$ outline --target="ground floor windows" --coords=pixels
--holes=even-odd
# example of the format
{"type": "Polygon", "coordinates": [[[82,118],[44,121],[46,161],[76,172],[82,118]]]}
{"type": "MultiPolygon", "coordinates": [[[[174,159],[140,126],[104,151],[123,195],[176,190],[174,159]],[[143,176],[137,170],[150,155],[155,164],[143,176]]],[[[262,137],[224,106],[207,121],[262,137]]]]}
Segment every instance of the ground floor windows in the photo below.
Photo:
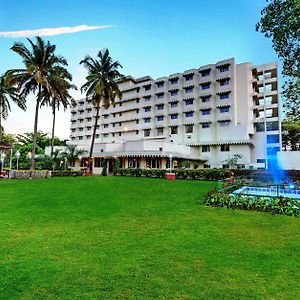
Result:
{"type": "Polygon", "coordinates": [[[193,133],[193,125],[186,125],[186,133],[193,133]]]}
{"type": "Polygon", "coordinates": [[[102,167],[102,163],[103,159],[98,157],[97,157],[95,158],[94,159],[94,166],[95,168],[99,168],[102,167]]]}
{"type": "Polygon", "coordinates": [[[145,129],[144,132],[144,137],[149,137],[150,135],[150,131],[151,133],[150,129],[145,129]]]}
{"type": "Polygon", "coordinates": [[[202,152],[210,152],[210,146],[208,145],[203,145],[202,148],[202,152]]]}
{"type": "Polygon", "coordinates": [[[140,168],[140,158],[133,158],[129,157],[128,160],[128,168],[140,168]]]}
{"type": "Polygon", "coordinates": [[[176,126],[172,127],[171,128],[171,134],[178,134],[178,127],[176,126]]]}
{"type": "Polygon", "coordinates": [[[162,168],[162,163],[161,158],[153,157],[149,158],[146,159],[146,164],[147,168],[155,168],[159,169],[162,168]]]}

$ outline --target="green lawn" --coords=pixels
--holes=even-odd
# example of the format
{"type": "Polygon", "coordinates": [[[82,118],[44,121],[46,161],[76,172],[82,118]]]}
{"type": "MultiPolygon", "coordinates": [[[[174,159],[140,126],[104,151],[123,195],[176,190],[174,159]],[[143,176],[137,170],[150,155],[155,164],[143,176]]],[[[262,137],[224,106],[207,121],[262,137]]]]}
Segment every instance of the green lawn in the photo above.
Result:
{"type": "Polygon", "coordinates": [[[148,299],[152,298],[179,299],[251,299],[300,299],[300,218],[277,216],[262,213],[207,207],[200,204],[201,197],[217,183],[208,182],[116,177],[82,177],[78,178],[56,178],[45,180],[0,180],[0,299],[148,299]]]}

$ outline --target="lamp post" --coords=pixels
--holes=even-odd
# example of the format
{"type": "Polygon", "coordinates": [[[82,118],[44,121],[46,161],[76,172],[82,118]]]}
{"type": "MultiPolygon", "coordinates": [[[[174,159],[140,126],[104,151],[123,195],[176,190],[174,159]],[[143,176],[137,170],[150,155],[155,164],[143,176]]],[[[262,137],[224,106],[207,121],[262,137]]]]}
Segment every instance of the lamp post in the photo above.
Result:
{"type": "Polygon", "coordinates": [[[1,167],[0,174],[1,176],[4,165],[4,160],[6,156],[6,155],[3,151],[1,154],[1,167]]]}
{"type": "Polygon", "coordinates": [[[174,156],[170,155],[169,156],[169,168],[171,173],[172,165],[172,157],[174,156]]]}
{"type": "Polygon", "coordinates": [[[67,167],[67,157],[64,157],[65,169],[66,171],[67,167]]]}
{"type": "Polygon", "coordinates": [[[20,155],[21,155],[19,151],[17,149],[17,152],[15,154],[17,161],[17,172],[18,170],[18,162],[20,155]]]}

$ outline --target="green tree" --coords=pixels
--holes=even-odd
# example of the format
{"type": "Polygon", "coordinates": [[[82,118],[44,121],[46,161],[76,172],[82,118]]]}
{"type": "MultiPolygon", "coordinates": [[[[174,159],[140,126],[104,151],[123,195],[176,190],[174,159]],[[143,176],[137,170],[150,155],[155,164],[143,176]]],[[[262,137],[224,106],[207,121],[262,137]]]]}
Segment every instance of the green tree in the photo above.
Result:
{"type": "Polygon", "coordinates": [[[286,152],[289,148],[293,151],[300,150],[300,120],[298,119],[292,118],[288,118],[283,121],[281,125],[282,125],[282,146],[286,152]]]}
{"type": "Polygon", "coordinates": [[[88,168],[89,172],[92,172],[92,158],[97,126],[99,117],[100,107],[101,103],[106,110],[111,104],[114,105],[116,97],[121,99],[122,95],[117,84],[117,81],[124,77],[117,69],[122,68],[121,64],[117,61],[113,61],[109,53],[109,49],[102,49],[98,54],[96,60],[89,56],[86,56],[85,59],[80,62],[87,69],[88,73],[86,79],[86,83],[81,87],[81,91],[86,93],[87,98],[92,99],[96,112],[95,121],[94,125],[92,138],[89,155],[89,159],[88,168]]]}
{"type": "Polygon", "coordinates": [[[20,55],[26,68],[22,69],[17,69],[9,70],[8,73],[11,78],[12,84],[17,84],[20,89],[20,96],[26,98],[31,92],[36,95],[35,113],[34,124],[34,135],[31,154],[31,169],[34,169],[35,165],[35,160],[36,146],[38,127],[38,115],[40,107],[42,103],[42,93],[43,89],[47,91],[51,94],[51,82],[50,78],[52,70],[57,67],[62,67],[67,65],[66,59],[55,54],[56,46],[44,41],[41,37],[36,37],[36,43],[35,43],[29,39],[27,39],[31,47],[31,51],[21,42],[14,43],[11,49],[15,52],[20,55]]]}
{"type": "Polygon", "coordinates": [[[75,162],[79,157],[80,156],[85,154],[86,152],[86,151],[81,149],[77,149],[76,145],[67,145],[65,151],[62,152],[61,155],[62,158],[66,158],[70,165],[70,166],[74,166],[75,162]]]}
{"type": "Polygon", "coordinates": [[[283,74],[287,79],[287,80],[283,87],[283,95],[285,99],[284,107],[287,114],[293,116],[300,114],[300,36],[299,32],[300,24],[300,0],[270,0],[268,5],[261,12],[262,17],[256,26],[256,30],[264,34],[267,38],[271,38],[274,49],[283,63],[283,74]]]}
{"type": "Polygon", "coordinates": [[[0,142],[2,139],[3,132],[2,119],[6,119],[8,115],[8,112],[11,111],[9,100],[10,99],[18,105],[21,109],[26,110],[25,99],[18,94],[18,89],[10,84],[9,81],[8,77],[4,75],[0,76],[0,142]]]}
{"type": "Polygon", "coordinates": [[[69,106],[75,106],[76,103],[72,96],[68,93],[70,89],[77,89],[77,87],[71,83],[72,79],[72,75],[64,68],[59,67],[61,66],[55,66],[50,72],[49,80],[50,84],[50,89],[43,88],[43,99],[42,104],[51,106],[53,118],[52,122],[51,141],[51,157],[52,155],[54,146],[55,132],[56,110],[60,110],[59,109],[62,105],[65,111],[69,106]]]}
{"type": "Polygon", "coordinates": [[[234,155],[229,155],[227,159],[223,161],[225,162],[225,163],[229,165],[230,168],[235,169],[237,168],[238,164],[238,160],[242,158],[242,155],[238,154],[232,154],[234,155]]]}

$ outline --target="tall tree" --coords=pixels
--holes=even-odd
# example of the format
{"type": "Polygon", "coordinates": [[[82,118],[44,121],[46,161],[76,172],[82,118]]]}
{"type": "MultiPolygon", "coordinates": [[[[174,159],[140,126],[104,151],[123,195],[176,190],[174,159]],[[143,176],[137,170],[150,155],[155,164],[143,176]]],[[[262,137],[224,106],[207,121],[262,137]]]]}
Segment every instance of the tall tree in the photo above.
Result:
{"type": "Polygon", "coordinates": [[[288,118],[282,121],[282,144],[284,151],[291,150],[293,151],[300,150],[300,122],[299,118],[288,118]]]}
{"type": "Polygon", "coordinates": [[[287,80],[283,87],[283,95],[285,99],[284,107],[287,114],[292,116],[300,113],[300,0],[266,0],[270,3],[261,12],[262,18],[256,25],[256,30],[264,34],[267,38],[271,38],[274,49],[283,63],[283,74],[287,79],[287,80]]]}
{"type": "Polygon", "coordinates": [[[121,99],[122,95],[117,84],[117,81],[124,77],[123,76],[118,69],[123,67],[121,65],[118,61],[113,61],[109,53],[109,49],[104,49],[100,51],[95,59],[89,56],[86,56],[85,59],[80,62],[87,70],[88,74],[86,78],[86,82],[81,88],[81,92],[86,92],[86,96],[91,99],[96,110],[96,114],[95,119],[91,144],[89,155],[88,171],[92,173],[92,158],[97,126],[99,117],[100,109],[101,104],[106,110],[111,104],[114,105],[116,97],[121,99]]]}
{"type": "Polygon", "coordinates": [[[2,119],[6,119],[8,115],[8,112],[11,111],[11,107],[9,102],[9,98],[10,99],[18,105],[21,109],[26,110],[25,100],[24,98],[19,96],[17,88],[9,83],[10,80],[5,75],[1,75],[3,76],[0,76],[0,142],[2,139],[3,132],[2,119]]]}
{"type": "Polygon", "coordinates": [[[51,155],[52,157],[54,146],[55,132],[56,110],[59,110],[60,106],[62,105],[65,111],[69,106],[77,105],[72,96],[68,93],[70,89],[77,89],[77,87],[71,83],[72,79],[72,75],[64,68],[58,66],[53,68],[50,72],[49,81],[50,82],[49,89],[45,88],[43,90],[43,96],[42,105],[47,105],[51,106],[53,118],[52,122],[51,145],[51,155]]]}
{"type": "Polygon", "coordinates": [[[35,163],[36,142],[38,129],[38,115],[42,100],[42,90],[45,89],[50,92],[51,90],[51,81],[49,80],[52,68],[61,67],[68,65],[66,59],[55,54],[56,46],[49,43],[49,41],[45,42],[41,37],[36,37],[36,43],[35,43],[29,39],[27,39],[31,47],[31,51],[21,42],[14,43],[11,49],[15,52],[20,55],[26,68],[22,69],[17,69],[9,70],[8,73],[12,79],[12,83],[17,83],[20,89],[22,97],[26,98],[30,93],[34,93],[36,96],[34,125],[34,136],[31,155],[31,169],[34,169],[35,163]]]}

